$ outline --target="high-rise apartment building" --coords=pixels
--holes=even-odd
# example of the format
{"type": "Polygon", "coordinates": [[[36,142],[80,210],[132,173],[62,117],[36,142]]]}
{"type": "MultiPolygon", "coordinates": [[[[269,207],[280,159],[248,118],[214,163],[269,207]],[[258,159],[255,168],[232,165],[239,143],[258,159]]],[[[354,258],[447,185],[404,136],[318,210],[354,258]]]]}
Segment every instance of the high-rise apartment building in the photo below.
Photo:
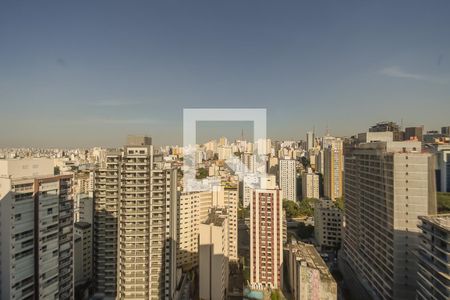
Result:
{"type": "Polygon", "coordinates": [[[207,219],[202,222],[199,227],[199,295],[200,299],[222,300],[226,299],[228,286],[229,270],[228,244],[231,239],[229,238],[228,221],[226,209],[212,208],[209,213],[207,219]]]}
{"type": "Polygon", "coordinates": [[[95,171],[94,189],[94,260],[93,264],[94,268],[94,283],[96,292],[109,297],[116,297],[117,285],[118,233],[118,221],[120,194],[120,176],[122,160],[122,155],[120,151],[116,151],[110,150],[100,160],[100,168],[95,171]]]}
{"type": "Polygon", "coordinates": [[[313,244],[307,244],[302,242],[292,241],[288,246],[288,260],[287,265],[290,286],[291,290],[291,300],[308,300],[312,299],[325,300],[337,299],[337,285],[327,266],[315,248],[313,244]]]}
{"type": "Polygon", "coordinates": [[[271,176],[261,178],[257,176],[255,176],[249,175],[244,177],[243,184],[243,205],[246,209],[247,208],[249,207],[252,200],[254,187],[258,185],[265,186],[262,188],[272,188],[276,186],[276,176],[271,175],[271,176]]]}
{"type": "Polygon", "coordinates": [[[198,234],[199,204],[198,198],[200,193],[194,192],[189,193],[181,193],[178,203],[178,207],[177,212],[178,216],[177,227],[177,267],[181,268],[185,271],[189,270],[196,266],[198,261],[198,234]]]}
{"type": "Polygon", "coordinates": [[[282,191],[282,198],[287,199],[293,201],[297,201],[297,195],[296,191],[297,187],[296,182],[296,161],[291,159],[281,159],[279,162],[279,181],[280,187],[282,191]]]}
{"type": "Polygon", "coordinates": [[[336,205],[332,200],[324,199],[318,199],[314,205],[314,230],[315,238],[317,245],[323,248],[332,248],[337,249],[341,244],[343,213],[336,205]]]}
{"type": "Polygon", "coordinates": [[[212,202],[212,193],[209,191],[205,191],[201,192],[193,192],[181,193],[180,198],[178,202],[177,219],[177,267],[181,268],[185,271],[187,271],[198,265],[198,242],[199,226],[202,221],[205,221],[200,218],[200,206],[204,209],[203,216],[207,215],[207,212],[212,202]]]}
{"type": "Polygon", "coordinates": [[[343,252],[340,257],[343,274],[348,277],[346,282],[355,284],[353,290],[366,291],[375,298],[384,299],[414,299],[417,283],[417,258],[415,252],[419,244],[418,216],[436,213],[436,200],[434,166],[432,155],[421,151],[421,143],[416,141],[394,142],[362,143],[345,155],[345,221],[343,247],[343,252]]]}
{"type": "Polygon", "coordinates": [[[317,150],[315,157],[315,168],[314,170],[318,173],[322,174],[323,176],[324,170],[324,150],[322,149],[318,151],[317,150]]]}
{"type": "Polygon", "coordinates": [[[405,140],[413,140],[422,141],[423,135],[423,126],[420,126],[416,127],[409,127],[405,128],[405,140]]]}
{"type": "Polygon", "coordinates": [[[198,244],[199,228],[200,224],[208,218],[211,208],[214,207],[227,210],[227,227],[229,240],[227,244],[228,260],[233,261],[238,261],[237,242],[237,214],[239,202],[239,192],[237,186],[218,186],[213,188],[212,191],[207,191],[184,193],[181,194],[178,206],[177,237],[178,244],[177,249],[177,266],[182,268],[186,271],[198,265],[198,244]]]}
{"type": "Polygon", "coordinates": [[[271,288],[282,288],[282,282],[283,244],[283,220],[282,197],[282,191],[276,187],[261,189],[254,189],[250,209],[250,285],[254,288],[260,289],[271,288]]]}
{"type": "Polygon", "coordinates": [[[87,222],[91,224],[93,224],[94,209],[93,206],[93,194],[92,192],[88,194],[74,194],[74,221],[77,222],[87,222]]]}
{"type": "Polygon", "coordinates": [[[441,300],[450,299],[450,247],[450,214],[444,214],[446,215],[420,216],[421,223],[419,226],[421,230],[420,241],[418,252],[418,258],[417,299],[420,300],[432,299],[441,300]]]}
{"type": "Polygon", "coordinates": [[[450,145],[438,145],[436,150],[436,154],[438,165],[438,173],[440,178],[437,178],[438,181],[439,191],[444,192],[450,192],[450,145]]]}
{"type": "Polygon", "coordinates": [[[74,175],[74,193],[77,194],[88,194],[94,191],[94,173],[93,171],[85,170],[86,171],[81,171],[75,174],[74,175]]]}
{"type": "Polygon", "coordinates": [[[77,286],[86,284],[86,283],[91,281],[92,277],[92,259],[93,255],[92,248],[92,233],[91,224],[86,222],[75,222],[74,225],[74,277],[75,287],[77,290],[77,286]]]}
{"type": "Polygon", "coordinates": [[[239,203],[239,194],[238,185],[224,185],[219,190],[219,201],[215,202],[214,206],[218,207],[222,207],[226,209],[227,213],[228,225],[228,235],[229,239],[228,246],[228,256],[229,260],[234,262],[238,261],[238,218],[237,218],[239,203]]]}
{"type": "Polygon", "coordinates": [[[441,127],[441,134],[446,136],[450,136],[450,126],[444,126],[446,127],[441,127]]]}
{"type": "Polygon", "coordinates": [[[343,141],[337,137],[336,139],[330,142],[328,147],[324,151],[324,172],[323,176],[324,192],[324,196],[332,200],[342,197],[343,189],[343,165],[344,167],[343,158],[343,141]]]}
{"type": "Polygon", "coordinates": [[[256,170],[254,168],[255,166],[255,158],[253,154],[254,153],[243,153],[241,157],[242,162],[246,169],[246,172],[252,173],[256,170]]]}
{"type": "Polygon", "coordinates": [[[308,171],[302,174],[302,199],[311,198],[319,199],[320,195],[320,175],[312,171],[311,168],[308,168],[308,171]]]}
{"type": "Polygon", "coordinates": [[[313,148],[314,148],[315,138],[314,132],[310,131],[308,131],[306,135],[306,150],[308,151],[313,148]]]}
{"type": "Polygon", "coordinates": [[[369,127],[369,132],[392,132],[393,136],[393,141],[400,141],[404,140],[404,132],[402,131],[400,126],[394,122],[390,121],[386,121],[384,122],[380,122],[373,126],[369,127]]]}
{"type": "Polygon", "coordinates": [[[53,159],[10,159],[0,161],[0,299],[74,299],[73,274],[73,220],[72,175],[53,176],[53,159]]]}
{"type": "Polygon", "coordinates": [[[258,139],[255,144],[258,155],[266,155],[270,154],[272,149],[271,144],[271,140],[269,139],[258,139]]]}
{"type": "Polygon", "coordinates": [[[122,152],[111,152],[106,155],[106,161],[102,162],[102,167],[96,172],[95,187],[95,227],[94,262],[96,277],[96,288],[99,293],[120,298],[147,299],[170,299],[175,289],[176,262],[175,258],[176,246],[176,196],[176,170],[165,163],[162,156],[154,153],[150,138],[144,137],[130,136],[122,152]]]}
{"type": "Polygon", "coordinates": [[[225,146],[220,146],[217,148],[218,158],[220,160],[226,160],[232,158],[233,154],[232,147],[227,145],[223,145],[225,146]]]}
{"type": "Polygon", "coordinates": [[[394,138],[393,132],[389,131],[383,131],[381,132],[367,132],[359,133],[358,136],[358,141],[359,143],[380,142],[384,142],[393,141],[393,136],[394,138]]]}

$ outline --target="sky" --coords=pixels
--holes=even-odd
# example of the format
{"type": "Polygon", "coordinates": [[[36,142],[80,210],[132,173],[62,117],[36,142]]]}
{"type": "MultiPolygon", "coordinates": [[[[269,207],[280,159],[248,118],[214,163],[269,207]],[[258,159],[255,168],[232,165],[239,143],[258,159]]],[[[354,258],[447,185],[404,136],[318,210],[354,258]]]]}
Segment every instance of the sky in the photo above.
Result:
{"type": "MultiPolygon", "coordinates": [[[[182,144],[182,116],[184,108],[267,108],[267,131],[270,139],[304,140],[306,131],[314,129],[319,136],[328,128],[333,135],[347,136],[364,131],[378,121],[393,120],[408,126],[423,125],[430,130],[450,125],[450,1],[253,1],[249,0],[211,1],[47,1],[0,1],[0,147],[63,147],[118,146],[123,144],[127,134],[144,134],[152,136],[155,144],[182,144]]],[[[241,129],[236,124],[231,131],[240,137],[241,129]]],[[[203,140],[209,133],[203,130],[203,140]]]]}

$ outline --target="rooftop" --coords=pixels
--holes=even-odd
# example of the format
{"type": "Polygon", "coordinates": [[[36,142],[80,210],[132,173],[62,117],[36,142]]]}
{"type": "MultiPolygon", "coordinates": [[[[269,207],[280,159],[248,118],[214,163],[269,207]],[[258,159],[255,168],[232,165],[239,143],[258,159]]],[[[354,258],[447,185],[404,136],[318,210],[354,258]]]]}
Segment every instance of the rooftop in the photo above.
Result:
{"type": "Polygon", "coordinates": [[[91,224],[87,222],[76,222],[75,221],[74,226],[81,229],[86,229],[91,228],[91,224]]]}
{"type": "Polygon", "coordinates": [[[289,250],[295,253],[296,259],[302,263],[305,263],[307,267],[319,270],[320,276],[324,279],[329,279],[334,280],[326,264],[321,257],[316,249],[313,244],[308,244],[298,241],[293,241],[289,246],[289,250]]]}
{"type": "Polygon", "coordinates": [[[418,217],[422,220],[425,220],[436,225],[441,227],[446,230],[450,231],[450,214],[441,214],[437,215],[423,216],[418,217]]]}
{"type": "Polygon", "coordinates": [[[227,214],[225,209],[212,208],[205,222],[202,223],[207,224],[212,224],[215,226],[222,226],[223,222],[225,221],[226,217],[227,214]]]}

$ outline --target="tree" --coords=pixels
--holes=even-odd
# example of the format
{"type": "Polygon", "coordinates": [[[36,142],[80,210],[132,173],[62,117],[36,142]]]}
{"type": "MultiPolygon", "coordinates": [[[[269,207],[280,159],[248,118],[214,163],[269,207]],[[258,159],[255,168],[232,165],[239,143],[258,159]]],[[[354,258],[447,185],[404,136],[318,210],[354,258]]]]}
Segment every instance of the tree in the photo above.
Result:
{"type": "Polygon", "coordinates": [[[297,203],[291,200],[284,199],[283,202],[283,209],[285,210],[286,214],[286,218],[290,219],[293,218],[294,218],[300,215],[299,207],[297,203]]]}
{"type": "Polygon", "coordinates": [[[297,232],[297,236],[301,239],[308,239],[313,237],[314,233],[314,226],[310,225],[307,225],[303,223],[299,223],[298,226],[297,232]]]}
{"type": "Polygon", "coordinates": [[[196,179],[203,179],[207,177],[208,175],[208,171],[204,168],[200,168],[197,170],[196,179]]]}
{"type": "Polygon", "coordinates": [[[271,293],[271,300],[280,300],[282,299],[280,295],[280,292],[277,290],[273,290],[271,293]]]}
{"type": "Polygon", "coordinates": [[[343,196],[339,198],[336,198],[335,204],[339,209],[344,210],[345,207],[344,198],[343,196]]]}
{"type": "Polygon", "coordinates": [[[311,198],[307,198],[302,200],[298,203],[297,202],[285,199],[283,201],[283,207],[286,212],[286,218],[290,219],[293,218],[302,216],[309,217],[313,216],[314,210],[313,211],[314,203],[317,199],[311,198]]]}
{"type": "Polygon", "coordinates": [[[299,212],[301,216],[305,216],[309,217],[313,216],[314,212],[314,204],[317,199],[311,198],[305,198],[299,202],[299,212]]]}
{"type": "Polygon", "coordinates": [[[437,195],[437,201],[438,209],[438,213],[449,213],[450,211],[450,193],[438,192],[437,195]]]}
{"type": "Polygon", "coordinates": [[[240,207],[238,210],[238,219],[239,219],[243,220],[241,219],[249,218],[250,216],[250,209],[249,207],[245,208],[246,207],[240,207]]]}

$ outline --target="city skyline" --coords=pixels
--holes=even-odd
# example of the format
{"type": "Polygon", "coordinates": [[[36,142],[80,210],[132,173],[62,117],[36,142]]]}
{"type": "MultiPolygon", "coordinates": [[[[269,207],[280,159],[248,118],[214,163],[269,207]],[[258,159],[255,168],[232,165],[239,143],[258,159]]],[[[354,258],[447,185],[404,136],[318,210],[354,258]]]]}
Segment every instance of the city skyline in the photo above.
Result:
{"type": "Polygon", "coordinates": [[[450,40],[449,2],[439,1],[426,4],[420,1],[329,3],[325,5],[305,2],[284,4],[249,2],[210,3],[201,1],[187,4],[179,2],[161,3],[135,2],[131,5],[110,1],[89,3],[90,10],[80,3],[23,3],[3,2],[0,6],[0,97],[3,101],[0,116],[1,147],[42,146],[68,147],[81,146],[118,146],[124,142],[116,138],[130,133],[151,135],[159,144],[182,144],[182,108],[268,108],[268,136],[283,139],[302,137],[315,126],[318,134],[329,128],[334,136],[353,135],[352,128],[364,128],[378,120],[395,120],[411,126],[425,125],[427,129],[439,129],[450,107],[450,40]],[[351,125],[346,119],[352,115],[351,125]]]}
{"type": "Polygon", "coordinates": [[[450,299],[450,2],[445,0],[313,1],[181,1],[107,0],[85,1],[4,1],[0,3],[0,300],[234,300],[238,299],[309,300],[367,300],[450,299]]]}
{"type": "MultiPolygon", "coordinates": [[[[197,145],[203,145],[212,141],[218,141],[223,137],[227,139],[230,144],[240,140],[243,133],[244,141],[252,143],[256,142],[253,138],[253,127],[247,124],[242,126],[243,123],[248,123],[252,124],[252,122],[238,122],[231,121],[223,122],[219,121],[205,122],[198,123],[202,123],[221,124],[216,127],[214,125],[202,126],[197,126],[197,145]],[[228,122],[230,125],[223,125],[228,122]]],[[[4,145],[0,142],[0,149],[25,149],[29,148],[40,149],[88,149],[97,147],[104,148],[113,148],[118,149],[123,147],[123,143],[127,136],[136,135],[135,132],[130,132],[124,135],[114,137],[114,142],[103,144],[87,139],[92,142],[89,144],[84,143],[54,146],[52,144],[39,146],[30,144],[4,145]]],[[[356,137],[361,133],[367,131],[367,128],[379,122],[367,124],[359,129],[353,129],[353,132],[346,135],[336,134],[336,130],[331,129],[328,125],[324,125],[324,130],[320,132],[316,131],[318,126],[314,125],[311,130],[307,130],[303,136],[299,134],[293,137],[283,138],[279,136],[267,136],[267,140],[283,142],[284,141],[302,141],[307,142],[306,134],[309,132],[315,132],[315,139],[327,136],[333,137],[346,138],[356,137]]],[[[177,143],[164,143],[160,140],[154,139],[155,134],[141,130],[142,133],[137,135],[151,137],[153,140],[155,147],[176,146],[182,147],[182,137],[177,143]]],[[[424,134],[428,131],[434,131],[441,132],[441,129],[448,126],[438,126],[435,128],[429,128],[423,125],[419,125],[425,128],[424,134]]],[[[403,129],[413,126],[405,125],[399,127],[403,129]]],[[[386,122],[392,121],[382,121],[381,123],[386,122]]]]}

